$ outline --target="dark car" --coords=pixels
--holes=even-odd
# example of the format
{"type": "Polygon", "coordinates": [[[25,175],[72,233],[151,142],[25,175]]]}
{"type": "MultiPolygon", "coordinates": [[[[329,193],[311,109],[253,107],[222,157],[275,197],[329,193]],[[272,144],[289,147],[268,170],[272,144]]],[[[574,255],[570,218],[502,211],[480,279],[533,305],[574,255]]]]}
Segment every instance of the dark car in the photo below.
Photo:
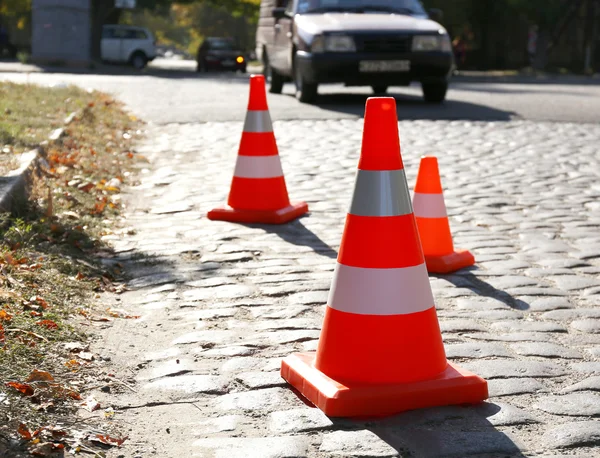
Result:
{"type": "Polygon", "coordinates": [[[270,92],[279,94],[285,81],[294,81],[296,88],[296,97],[303,102],[313,102],[317,96],[317,88],[320,83],[343,83],[347,86],[371,86],[375,93],[385,93],[389,86],[408,86],[413,80],[421,83],[425,101],[439,103],[445,99],[448,83],[454,64],[451,42],[447,32],[440,24],[430,19],[419,0],[272,0],[263,0],[257,35],[257,54],[264,64],[265,72],[270,78],[270,92]]]}
{"type": "Polygon", "coordinates": [[[198,51],[197,56],[197,72],[204,72],[214,70],[239,71],[246,73],[247,60],[244,54],[235,44],[232,39],[211,37],[205,39],[198,51]]]}

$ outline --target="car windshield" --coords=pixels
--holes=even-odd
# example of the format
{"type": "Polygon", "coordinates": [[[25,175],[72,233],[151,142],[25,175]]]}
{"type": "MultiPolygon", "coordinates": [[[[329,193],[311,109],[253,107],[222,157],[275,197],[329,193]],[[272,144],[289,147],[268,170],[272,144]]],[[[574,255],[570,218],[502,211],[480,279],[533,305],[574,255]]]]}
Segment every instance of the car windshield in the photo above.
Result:
{"type": "Polygon", "coordinates": [[[299,14],[310,13],[335,12],[351,12],[362,13],[373,12],[392,13],[425,16],[426,12],[419,0],[299,0],[298,9],[299,14]]]}
{"type": "Polygon", "coordinates": [[[233,41],[224,39],[221,39],[217,40],[210,40],[209,43],[209,47],[210,49],[221,50],[235,50],[235,47],[233,41]]]}

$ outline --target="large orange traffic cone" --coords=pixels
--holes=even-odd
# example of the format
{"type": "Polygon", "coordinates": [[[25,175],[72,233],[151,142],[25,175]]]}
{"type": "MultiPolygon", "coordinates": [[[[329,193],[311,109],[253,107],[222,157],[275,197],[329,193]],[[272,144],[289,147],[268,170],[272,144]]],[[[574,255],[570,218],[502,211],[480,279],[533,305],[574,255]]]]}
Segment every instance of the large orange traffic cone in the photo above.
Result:
{"type": "Polygon", "coordinates": [[[283,359],[281,376],[327,415],[337,417],[380,416],[423,407],[480,402],[488,397],[486,380],[447,362],[427,272],[421,248],[400,153],[395,100],[391,98],[371,98],[367,101],[362,148],[352,203],[347,217],[319,343],[316,353],[298,353],[283,359]]]}
{"type": "Polygon", "coordinates": [[[267,103],[264,75],[252,75],[250,79],[250,92],[248,108],[227,206],[214,209],[207,214],[210,220],[221,220],[233,222],[252,223],[283,224],[308,212],[308,205],[304,202],[290,204],[267,103]]]}
{"type": "Polygon", "coordinates": [[[432,273],[449,273],[475,264],[475,257],[468,250],[455,250],[453,242],[443,194],[437,159],[436,157],[422,157],[413,196],[413,206],[422,246],[428,271],[432,273]]]}

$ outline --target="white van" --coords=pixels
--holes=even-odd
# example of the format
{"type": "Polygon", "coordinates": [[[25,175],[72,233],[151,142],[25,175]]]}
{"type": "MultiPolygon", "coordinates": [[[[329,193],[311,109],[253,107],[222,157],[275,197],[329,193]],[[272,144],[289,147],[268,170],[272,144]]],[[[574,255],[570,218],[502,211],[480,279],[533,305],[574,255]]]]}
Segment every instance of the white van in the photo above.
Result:
{"type": "Polygon", "coordinates": [[[142,69],[151,61],[156,57],[156,43],[154,37],[150,31],[144,28],[120,25],[104,25],[103,30],[101,44],[101,56],[104,61],[116,63],[128,63],[137,69],[142,69]]]}

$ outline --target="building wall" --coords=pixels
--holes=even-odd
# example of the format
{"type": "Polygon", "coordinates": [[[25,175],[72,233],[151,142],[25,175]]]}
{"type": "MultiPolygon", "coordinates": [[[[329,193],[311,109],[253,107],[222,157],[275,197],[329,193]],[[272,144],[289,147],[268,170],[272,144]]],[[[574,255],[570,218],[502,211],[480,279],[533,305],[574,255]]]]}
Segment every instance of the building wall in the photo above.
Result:
{"type": "Polygon", "coordinates": [[[91,61],[91,46],[90,42],[91,18],[90,12],[91,0],[33,0],[32,9],[32,60],[37,63],[58,63],[70,65],[88,65],[91,61]]]}

